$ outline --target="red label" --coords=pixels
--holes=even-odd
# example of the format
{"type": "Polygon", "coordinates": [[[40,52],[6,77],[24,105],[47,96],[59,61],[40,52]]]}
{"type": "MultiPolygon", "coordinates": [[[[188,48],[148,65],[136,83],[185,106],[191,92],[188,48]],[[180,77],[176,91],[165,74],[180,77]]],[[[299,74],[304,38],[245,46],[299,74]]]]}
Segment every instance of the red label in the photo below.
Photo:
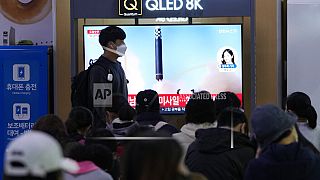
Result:
{"type": "MultiPolygon", "coordinates": [[[[186,105],[192,94],[159,94],[159,100],[160,106],[161,108],[178,107],[184,108],[186,105]]],[[[135,107],[136,103],[136,95],[134,94],[129,94],[128,96],[128,100],[129,104],[133,107],[135,107]]],[[[242,103],[242,93],[238,93],[237,96],[240,100],[242,103]]],[[[211,94],[212,99],[215,99],[216,95],[217,94],[211,94]]],[[[198,97],[201,98],[203,97],[198,97]]]]}
{"type": "Polygon", "coordinates": [[[87,34],[100,34],[101,30],[87,30],[87,34]]]}

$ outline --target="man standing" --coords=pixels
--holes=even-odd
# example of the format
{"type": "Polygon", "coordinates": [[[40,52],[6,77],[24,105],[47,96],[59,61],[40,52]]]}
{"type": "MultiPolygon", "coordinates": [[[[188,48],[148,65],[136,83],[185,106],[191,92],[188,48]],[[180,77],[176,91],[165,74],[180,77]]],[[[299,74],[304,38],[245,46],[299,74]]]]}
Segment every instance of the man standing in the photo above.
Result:
{"type": "Polygon", "coordinates": [[[120,62],[116,60],[125,54],[127,48],[125,44],[124,40],[126,36],[125,32],[120,28],[115,26],[110,26],[100,31],[99,42],[102,47],[104,52],[93,66],[90,71],[89,78],[89,83],[90,87],[89,92],[89,99],[93,101],[93,106],[92,110],[94,115],[94,120],[93,127],[94,129],[106,127],[106,112],[108,108],[112,108],[112,100],[104,102],[97,105],[96,101],[97,102],[102,99],[106,101],[105,96],[112,94],[112,96],[123,96],[126,100],[128,95],[127,84],[127,80],[123,69],[120,62]],[[108,86],[113,92],[103,91],[99,90],[99,88],[108,86]]]}

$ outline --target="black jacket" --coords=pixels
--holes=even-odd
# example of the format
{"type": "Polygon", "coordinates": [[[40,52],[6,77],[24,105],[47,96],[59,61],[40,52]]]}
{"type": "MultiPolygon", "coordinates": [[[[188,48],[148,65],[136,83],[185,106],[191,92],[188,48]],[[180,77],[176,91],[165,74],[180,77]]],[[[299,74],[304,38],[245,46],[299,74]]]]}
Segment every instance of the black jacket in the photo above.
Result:
{"type": "MultiPolygon", "coordinates": [[[[159,112],[143,112],[139,114],[138,114],[136,118],[136,121],[140,124],[138,125],[145,126],[149,126],[154,127],[160,122],[166,122],[162,117],[159,112]]],[[[165,125],[163,125],[156,131],[159,132],[170,135],[171,136],[175,133],[179,133],[180,131],[175,127],[167,123],[162,123],[165,125]]]]}
{"type": "Polygon", "coordinates": [[[312,151],[304,147],[299,143],[293,143],[288,145],[272,144],[267,147],[260,155],[258,159],[251,160],[246,171],[245,180],[320,180],[320,161],[319,156],[315,155],[312,151]]]}
{"type": "Polygon", "coordinates": [[[254,158],[255,154],[255,148],[251,143],[248,137],[241,133],[235,132],[226,129],[218,128],[211,128],[209,129],[201,129],[196,132],[196,139],[189,147],[186,156],[185,160],[186,164],[191,171],[201,173],[206,176],[210,180],[242,180],[243,178],[246,166],[249,161],[254,158]],[[231,133],[233,132],[234,146],[235,147],[231,148],[231,133]]]}
{"type": "MultiPolygon", "coordinates": [[[[116,62],[109,60],[103,56],[99,56],[101,57],[94,63],[100,65],[95,65],[91,68],[89,76],[89,84],[90,86],[88,98],[89,98],[91,102],[93,99],[93,84],[96,83],[111,83],[112,81],[112,90],[113,95],[119,95],[124,96],[126,100],[128,96],[127,84],[127,80],[123,69],[120,62],[116,61],[116,62]],[[112,74],[113,78],[111,82],[107,79],[107,74],[112,74]]],[[[91,109],[93,111],[94,117],[94,121],[93,128],[96,129],[101,128],[105,128],[106,126],[106,108],[104,107],[96,107],[91,109]]]]}

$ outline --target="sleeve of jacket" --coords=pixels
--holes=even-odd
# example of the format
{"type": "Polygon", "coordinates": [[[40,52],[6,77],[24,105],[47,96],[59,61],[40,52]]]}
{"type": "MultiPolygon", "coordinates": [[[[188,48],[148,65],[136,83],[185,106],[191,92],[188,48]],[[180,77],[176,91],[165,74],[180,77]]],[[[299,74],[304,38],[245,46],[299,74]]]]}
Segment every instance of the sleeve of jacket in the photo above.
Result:
{"type": "MultiPolygon", "coordinates": [[[[106,77],[106,73],[103,67],[97,66],[93,66],[90,71],[89,76],[89,93],[88,97],[93,104],[94,91],[93,93],[93,84],[96,83],[106,83],[107,81],[106,77]]],[[[106,124],[106,109],[103,107],[93,107],[92,111],[93,111],[94,118],[94,122],[93,124],[94,128],[105,128],[106,124]]]]}

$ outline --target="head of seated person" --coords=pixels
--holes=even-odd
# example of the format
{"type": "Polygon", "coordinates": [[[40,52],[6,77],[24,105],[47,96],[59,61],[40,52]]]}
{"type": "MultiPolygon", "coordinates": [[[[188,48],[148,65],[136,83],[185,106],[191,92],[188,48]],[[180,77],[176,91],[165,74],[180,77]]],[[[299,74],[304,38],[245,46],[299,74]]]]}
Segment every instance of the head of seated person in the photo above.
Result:
{"type": "Polygon", "coordinates": [[[33,131],[21,135],[7,145],[4,161],[4,180],[62,180],[62,172],[64,171],[72,173],[78,171],[79,167],[73,160],[64,158],[61,146],[56,139],[46,133],[40,131],[32,130],[33,131]]]}
{"type": "Polygon", "coordinates": [[[252,128],[253,134],[257,141],[261,149],[265,149],[272,144],[283,144],[285,145],[297,142],[298,140],[298,136],[297,132],[295,128],[295,124],[298,118],[292,113],[287,113],[278,107],[274,105],[270,105],[265,105],[257,107],[252,114],[251,121],[252,128]]]}
{"type": "Polygon", "coordinates": [[[152,140],[150,139],[134,141],[130,142],[126,147],[124,156],[123,163],[124,180],[139,179],[166,180],[171,180],[173,179],[178,180],[187,175],[187,171],[184,166],[182,160],[183,152],[181,146],[173,139],[169,137],[164,137],[155,132],[149,131],[139,135],[142,137],[155,138],[152,140]]]}
{"type": "Polygon", "coordinates": [[[56,115],[52,114],[48,114],[41,117],[37,120],[32,129],[32,130],[36,130],[44,132],[50,135],[56,139],[62,145],[63,149],[66,143],[67,144],[70,140],[67,134],[67,131],[65,126],[61,118],[56,115]]]}
{"type": "Polygon", "coordinates": [[[241,107],[241,102],[240,100],[235,93],[227,91],[225,92],[220,92],[215,98],[216,115],[218,116],[221,111],[222,113],[222,110],[228,107],[232,107],[239,108],[241,107]]]}
{"type": "Polygon", "coordinates": [[[205,123],[209,123],[210,124],[215,123],[216,119],[215,112],[215,104],[212,98],[210,93],[206,91],[201,91],[195,93],[191,95],[189,100],[185,108],[186,119],[186,123],[201,124],[205,123]]]}
{"type": "Polygon", "coordinates": [[[67,131],[69,136],[76,141],[80,141],[82,139],[87,135],[89,131],[92,126],[93,122],[93,115],[91,111],[87,108],[79,106],[78,107],[74,107],[70,112],[67,120],[65,123],[67,131]]]}
{"type": "Polygon", "coordinates": [[[220,128],[227,128],[237,132],[244,133],[242,134],[248,135],[248,121],[245,115],[243,110],[239,108],[229,107],[227,108],[225,108],[219,115],[217,119],[218,125],[216,125],[220,128]]]}
{"type": "Polygon", "coordinates": [[[136,99],[136,110],[138,115],[144,112],[154,112],[159,113],[160,111],[159,95],[158,94],[156,91],[150,89],[146,89],[148,90],[141,91],[137,94],[136,99]]]}
{"type": "Polygon", "coordinates": [[[309,128],[310,127],[311,129],[315,129],[317,125],[317,113],[314,107],[312,106],[310,97],[306,94],[302,92],[294,92],[287,97],[286,104],[286,110],[292,112],[298,116],[298,122],[306,122],[309,128]]]}

